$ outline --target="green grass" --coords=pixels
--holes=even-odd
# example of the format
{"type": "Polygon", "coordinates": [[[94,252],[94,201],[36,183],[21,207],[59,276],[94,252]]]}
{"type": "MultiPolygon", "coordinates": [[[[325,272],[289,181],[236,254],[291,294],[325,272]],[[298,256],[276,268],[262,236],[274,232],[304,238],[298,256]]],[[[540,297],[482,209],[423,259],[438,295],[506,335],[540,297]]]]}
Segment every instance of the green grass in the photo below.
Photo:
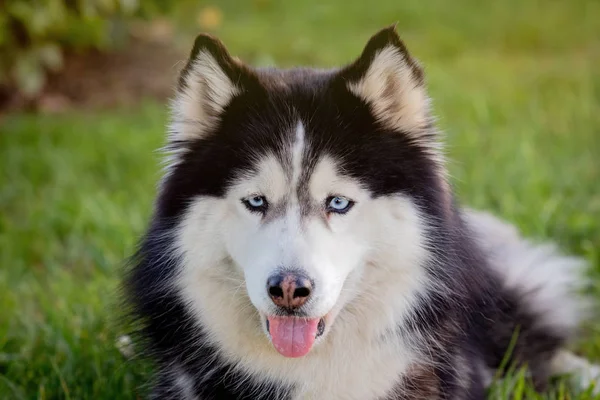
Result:
{"type": "MultiPolygon", "coordinates": [[[[501,2],[420,0],[371,2],[319,1],[285,2],[228,0],[221,3],[225,21],[216,32],[234,53],[251,62],[262,64],[331,66],[354,58],[372,32],[397,20],[401,36],[425,66],[436,112],[447,135],[453,182],[463,203],[491,210],[517,224],[529,236],[554,239],[564,250],[589,259],[592,291],[600,296],[600,67],[600,3],[596,1],[506,0],[501,2]]],[[[48,116],[12,115],[0,121],[0,399],[100,399],[135,398],[149,376],[147,364],[124,359],[114,345],[122,332],[116,293],[122,262],[131,252],[147,221],[159,171],[157,149],[162,143],[167,107],[149,102],[133,110],[48,116]]],[[[536,398],[522,371],[513,371],[507,379],[497,385],[490,398],[536,398]]],[[[577,349],[590,358],[600,360],[600,322],[589,327],[577,349]]],[[[201,6],[187,1],[179,11],[184,33],[193,30],[191,17],[201,6]]],[[[550,399],[592,399],[591,394],[576,394],[562,382],[550,399]]],[[[191,35],[183,33],[186,45],[191,44],[191,35]]]]}

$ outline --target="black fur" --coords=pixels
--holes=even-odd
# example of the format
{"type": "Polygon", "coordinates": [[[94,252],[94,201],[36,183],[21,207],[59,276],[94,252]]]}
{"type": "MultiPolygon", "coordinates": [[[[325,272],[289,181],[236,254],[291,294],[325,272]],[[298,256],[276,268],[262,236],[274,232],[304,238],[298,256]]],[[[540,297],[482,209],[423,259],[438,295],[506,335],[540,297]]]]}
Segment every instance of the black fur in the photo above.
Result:
{"type": "Polygon", "coordinates": [[[192,379],[192,392],[201,399],[285,399],[293,394],[293,387],[285,387],[279,382],[266,382],[257,377],[249,379],[219,356],[218,351],[203,340],[203,333],[192,321],[180,299],[163,284],[174,277],[176,261],[164,259],[161,255],[172,239],[167,235],[179,221],[191,198],[198,195],[223,196],[230,182],[242,171],[253,168],[253,155],[257,150],[277,154],[282,145],[291,141],[293,121],[302,120],[305,124],[306,142],[311,146],[303,163],[310,172],[318,155],[326,153],[339,161],[345,173],[361,181],[376,197],[399,193],[410,196],[432,223],[427,229],[436,263],[426,267],[434,280],[450,290],[428,293],[397,331],[429,351],[423,354],[424,365],[415,365],[412,374],[398,378],[398,389],[389,399],[437,398],[442,399],[481,399],[484,395],[482,367],[498,368],[517,326],[520,333],[513,359],[529,364],[540,387],[546,382],[548,358],[566,338],[562,333],[535,329],[535,316],[523,310],[518,293],[501,292],[495,276],[485,267],[486,257],[472,241],[458,211],[443,195],[448,189],[435,162],[421,144],[415,142],[407,132],[393,132],[378,123],[365,102],[349,92],[346,82],[358,79],[365,73],[376,51],[388,45],[397,46],[407,58],[419,85],[424,84],[422,71],[392,29],[388,28],[374,37],[356,62],[337,71],[291,70],[252,70],[231,58],[221,43],[208,36],[199,36],[190,59],[180,78],[180,90],[186,86],[191,63],[201,50],[211,52],[225,73],[243,89],[225,108],[212,132],[194,141],[174,143],[174,147],[185,146],[188,150],[162,185],[151,226],[136,256],[126,283],[128,299],[141,323],[146,353],[157,362],[159,368],[153,398],[180,398],[173,371],[183,371],[192,379]]]}

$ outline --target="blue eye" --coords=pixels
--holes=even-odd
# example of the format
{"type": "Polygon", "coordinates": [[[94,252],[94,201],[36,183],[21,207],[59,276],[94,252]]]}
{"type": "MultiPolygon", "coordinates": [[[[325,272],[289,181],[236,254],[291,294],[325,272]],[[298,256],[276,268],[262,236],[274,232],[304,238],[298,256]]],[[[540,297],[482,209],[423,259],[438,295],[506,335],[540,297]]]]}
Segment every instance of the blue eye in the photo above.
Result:
{"type": "Polygon", "coordinates": [[[258,197],[249,198],[248,201],[249,205],[255,208],[261,207],[264,205],[265,201],[263,197],[256,196],[258,197]]]}
{"type": "Polygon", "coordinates": [[[336,213],[343,214],[350,210],[350,209],[354,204],[354,202],[344,197],[338,196],[332,196],[327,199],[326,203],[327,203],[326,207],[328,212],[332,212],[336,213]]]}
{"type": "Polygon", "coordinates": [[[262,213],[266,212],[268,206],[268,202],[264,196],[258,196],[254,195],[256,196],[252,196],[242,199],[242,201],[247,209],[253,212],[258,212],[262,213]]]}

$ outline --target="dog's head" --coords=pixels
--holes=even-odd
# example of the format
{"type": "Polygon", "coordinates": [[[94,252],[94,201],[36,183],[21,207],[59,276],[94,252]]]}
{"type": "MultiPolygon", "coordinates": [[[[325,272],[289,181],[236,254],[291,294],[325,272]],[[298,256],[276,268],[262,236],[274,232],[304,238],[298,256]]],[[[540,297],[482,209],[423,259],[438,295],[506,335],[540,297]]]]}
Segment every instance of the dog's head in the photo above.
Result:
{"type": "Polygon", "coordinates": [[[248,329],[243,335],[265,334],[282,355],[295,358],[309,353],[316,339],[323,340],[334,327],[334,321],[346,312],[360,325],[360,308],[350,306],[355,299],[362,298],[384,319],[393,320],[401,305],[391,303],[407,300],[422,278],[421,268],[426,257],[423,216],[442,212],[449,202],[442,158],[430,116],[422,70],[391,27],[373,35],[357,61],[341,69],[324,71],[309,69],[254,69],[231,57],[221,42],[207,35],[199,36],[180,78],[173,109],[169,146],[172,153],[161,188],[157,219],[175,223],[175,249],[181,261],[178,283],[184,299],[198,314],[211,336],[234,346],[237,339],[231,330],[248,329]],[[406,290],[405,296],[392,291],[406,290]]]}

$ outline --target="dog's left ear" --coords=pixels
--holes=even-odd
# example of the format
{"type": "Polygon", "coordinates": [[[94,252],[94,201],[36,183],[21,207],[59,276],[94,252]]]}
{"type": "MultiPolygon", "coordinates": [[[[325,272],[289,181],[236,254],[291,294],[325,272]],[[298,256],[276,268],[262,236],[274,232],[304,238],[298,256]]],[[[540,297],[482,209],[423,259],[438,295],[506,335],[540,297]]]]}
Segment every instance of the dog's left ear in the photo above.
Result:
{"type": "Polygon", "coordinates": [[[175,98],[172,104],[172,119],[170,137],[171,143],[181,143],[203,138],[211,134],[225,109],[233,98],[250,89],[257,81],[252,71],[238,60],[232,57],[219,39],[207,34],[200,34],[196,39],[188,61],[180,74],[175,98]]]}
{"type": "Polygon", "coordinates": [[[375,117],[388,128],[395,130],[413,133],[430,128],[429,101],[426,91],[423,71],[416,60],[410,54],[396,32],[395,24],[380,31],[369,40],[360,57],[352,64],[343,69],[340,73],[346,83],[347,88],[354,94],[369,104],[375,117]]]}

